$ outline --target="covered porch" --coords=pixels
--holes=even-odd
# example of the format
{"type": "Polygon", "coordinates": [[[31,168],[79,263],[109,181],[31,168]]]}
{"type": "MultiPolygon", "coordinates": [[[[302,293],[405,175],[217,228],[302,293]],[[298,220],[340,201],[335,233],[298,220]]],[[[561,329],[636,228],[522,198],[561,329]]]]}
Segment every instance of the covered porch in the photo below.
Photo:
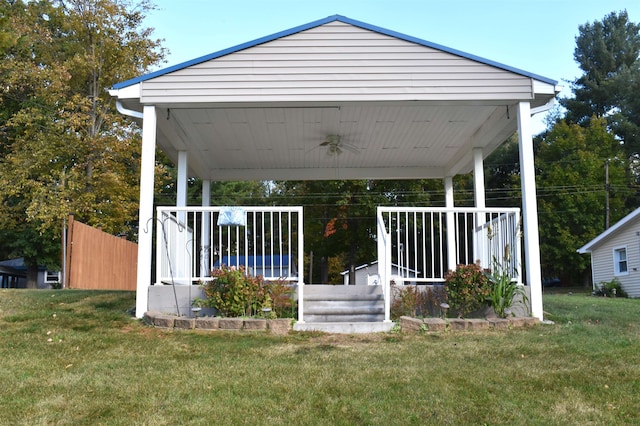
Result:
{"type": "MultiPolygon", "coordinates": [[[[149,309],[149,286],[167,282],[162,271],[156,273],[156,283],[152,282],[153,229],[175,227],[175,240],[164,249],[183,270],[172,272],[173,283],[201,278],[216,261],[213,250],[218,224],[214,218],[223,206],[209,207],[210,181],[242,180],[417,179],[443,179],[447,203],[445,209],[414,208],[407,210],[382,207],[378,210],[378,259],[385,306],[383,322],[389,324],[389,270],[391,263],[410,262],[423,272],[422,281],[434,283],[457,264],[479,261],[490,267],[491,249],[504,253],[507,246],[513,251],[513,275],[530,287],[531,314],[541,320],[543,316],[531,115],[549,109],[559,89],[553,80],[439,45],[340,16],[333,16],[114,85],[111,90],[120,111],[142,122],[142,158],[136,315],[140,317],[149,309]],[[483,160],[516,131],[519,139],[523,210],[489,209],[485,206],[483,160]],[[155,150],[158,146],[178,165],[178,205],[154,210],[153,199],[155,150]],[[475,208],[461,209],[454,205],[453,176],[471,172],[474,177],[475,208]],[[186,206],[188,177],[203,179],[202,206],[186,206]],[[404,220],[408,225],[402,235],[396,231],[404,220]],[[187,259],[178,260],[188,246],[187,259]],[[522,235],[523,259],[519,249],[522,235]]],[[[281,246],[292,252],[228,253],[227,260],[250,262],[253,269],[273,272],[284,262],[288,267],[285,277],[298,285],[299,313],[298,324],[305,324],[304,295],[302,209],[294,213],[275,208],[276,217],[294,215],[278,228],[284,236],[268,247],[281,246]]],[[[158,268],[162,267],[163,252],[159,247],[155,251],[158,268]]],[[[236,227],[238,242],[249,227],[236,227]]],[[[245,218],[251,218],[251,208],[245,208],[245,218]]]]}

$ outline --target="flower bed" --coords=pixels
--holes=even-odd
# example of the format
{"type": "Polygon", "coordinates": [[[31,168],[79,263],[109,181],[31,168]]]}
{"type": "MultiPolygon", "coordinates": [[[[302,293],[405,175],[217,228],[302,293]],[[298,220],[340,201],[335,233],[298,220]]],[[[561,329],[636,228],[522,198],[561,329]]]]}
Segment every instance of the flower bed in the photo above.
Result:
{"type": "Polygon", "coordinates": [[[453,318],[449,319],[433,318],[428,318],[420,319],[407,316],[402,316],[399,320],[399,325],[402,332],[408,332],[412,333],[423,332],[467,331],[476,331],[490,329],[505,329],[509,328],[533,326],[539,322],[538,318],[532,317],[487,318],[486,319],[474,318],[453,318]]]}
{"type": "Polygon", "coordinates": [[[267,331],[273,334],[280,335],[287,335],[292,328],[292,322],[291,318],[270,319],[250,318],[203,317],[196,318],[180,317],[173,315],[164,314],[160,312],[145,312],[143,320],[146,324],[161,328],[171,329],[194,330],[207,330],[214,331],[218,330],[257,331],[267,331]]]}

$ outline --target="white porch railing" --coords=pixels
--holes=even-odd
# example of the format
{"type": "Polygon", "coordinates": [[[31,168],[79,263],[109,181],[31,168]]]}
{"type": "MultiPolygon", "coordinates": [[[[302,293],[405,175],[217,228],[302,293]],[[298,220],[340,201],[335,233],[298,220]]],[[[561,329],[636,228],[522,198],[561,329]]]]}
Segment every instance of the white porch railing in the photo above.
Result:
{"type": "Polygon", "coordinates": [[[298,293],[299,321],[302,321],[304,253],[303,244],[303,207],[284,207],[253,206],[249,207],[238,207],[242,224],[219,221],[222,212],[223,218],[230,210],[224,207],[157,207],[156,260],[156,283],[189,285],[209,277],[212,269],[223,265],[228,266],[243,267],[247,273],[254,276],[262,275],[265,280],[282,280],[298,284],[298,293]]]}
{"type": "MultiPolygon", "coordinates": [[[[250,274],[263,276],[265,280],[284,280],[298,284],[298,321],[304,323],[304,275],[303,207],[242,207],[243,224],[219,224],[220,213],[225,211],[225,207],[157,207],[156,259],[156,283],[192,284],[209,277],[212,269],[221,265],[243,267],[250,274]]],[[[385,299],[385,321],[390,321],[390,287],[392,265],[396,265],[398,272],[392,279],[427,284],[443,283],[446,273],[460,264],[471,264],[479,261],[483,268],[492,268],[497,261],[520,283],[521,277],[520,236],[520,210],[516,208],[489,209],[463,208],[378,207],[377,220],[378,268],[385,299]]]]}
{"type": "Polygon", "coordinates": [[[377,214],[377,235],[380,282],[384,286],[385,302],[385,319],[390,320],[390,298],[391,264],[398,264],[398,274],[392,279],[402,281],[406,279],[417,283],[430,284],[443,283],[447,272],[455,269],[457,265],[479,263],[484,268],[494,268],[496,262],[519,283],[521,275],[520,238],[520,210],[516,208],[489,209],[461,208],[378,207],[377,214]]]}

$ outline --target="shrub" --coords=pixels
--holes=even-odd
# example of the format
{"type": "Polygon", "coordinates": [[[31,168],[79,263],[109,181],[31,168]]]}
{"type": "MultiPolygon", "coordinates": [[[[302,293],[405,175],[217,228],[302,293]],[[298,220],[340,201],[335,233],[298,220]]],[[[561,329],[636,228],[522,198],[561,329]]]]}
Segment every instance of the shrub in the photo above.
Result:
{"type": "Polygon", "coordinates": [[[445,289],[449,303],[452,309],[456,311],[460,317],[466,316],[470,313],[481,308],[487,304],[487,298],[489,295],[489,286],[488,279],[481,267],[477,264],[472,264],[468,265],[459,265],[455,271],[449,271],[445,277],[445,289]]]}
{"type": "Polygon", "coordinates": [[[391,285],[392,293],[391,316],[394,321],[402,316],[422,317],[435,316],[439,316],[441,308],[440,304],[447,301],[447,296],[442,286],[424,287],[413,285],[401,286],[391,285]]]}
{"type": "Polygon", "coordinates": [[[215,308],[219,315],[229,317],[250,316],[262,316],[265,308],[271,309],[268,316],[270,319],[289,317],[295,318],[295,311],[296,307],[294,295],[295,289],[287,282],[283,280],[268,282],[264,282],[262,276],[255,277],[246,275],[242,266],[238,268],[222,266],[213,270],[211,274],[213,280],[201,284],[205,294],[205,299],[195,298],[194,306],[215,308]]]}
{"type": "Polygon", "coordinates": [[[271,301],[272,313],[274,313],[276,317],[281,318],[289,317],[296,318],[294,294],[296,289],[286,281],[282,280],[275,281],[268,282],[265,286],[271,301]]]}
{"type": "Polygon", "coordinates": [[[206,298],[204,304],[205,306],[215,308],[220,315],[229,317],[250,316],[260,314],[263,307],[271,307],[271,302],[270,297],[261,276],[255,277],[246,275],[242,267],[238,268],[222,266],[213,270],[211,274],[213,278],[212,280],[202,284],[206,298]]]}
{"type": "Polygon", "coordinates": [[[416,317],[418,302],[420,297],[420,293],[416,286],[398,286],[393,283],[391,287],[392,292],[391,315],[392,319],[397,319],[403,316],[407,316],[416,317]]]}
{"type": "Polygon", "coordinates": [[[441,315],[442,311],[441,303],[448,303],[447,295],[445,289],[444,285],[435,285],[431,287],[426,289],[424,293],[423,302],[423,308],[424,316],[430,316],[437,317],[441,315]]]}
{"type": "Polygon", "coordinates": [[[610,297],[628,297],[627,293],[623,290],[619,281],[616,277],[614,279],[608,282],[601,282],[597,284],[597,289],[592,293],[597,296],[610,297]]]}

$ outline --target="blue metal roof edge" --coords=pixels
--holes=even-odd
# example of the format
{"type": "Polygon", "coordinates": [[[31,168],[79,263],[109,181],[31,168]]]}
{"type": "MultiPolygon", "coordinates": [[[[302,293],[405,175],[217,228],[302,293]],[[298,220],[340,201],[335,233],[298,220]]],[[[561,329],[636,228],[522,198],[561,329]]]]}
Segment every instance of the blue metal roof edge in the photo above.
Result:
{"type": "Polygon", "coordinates": [[[111,88],[118,89],[129,86],[182,69],[246,49],[284,37],[338,20],[338,15],[333,15],[326,18],[315,21],[286,30],[282,31],[231,47],[187,61],[147,74],[128,80],[116,84],[111,88]]]}
{"type": "Polygon", "coordinates": [[[558,81],[539,75],[484,58],[438,44],[397,32],[368,24],[363,22],[337,15],[340,21],[346,23],[386,35],[432,48],[456,55],[468,59],[512,72],[544,82],[549,84],[556,85],[558,81]]]}
{"type": "Polygon", "coordinates": [[[555,86],[559,82],[555,80],[487,59],[458,50],[386,29],[340,15],[333,15],[325,18],[285,30],[209,54],[137,77],[113,85],[112,89],[120,89],[204,62],[291,35],[332,22],[338,21],[389,36],[439,50],[481,63],[535,79],[555,86]]]}

